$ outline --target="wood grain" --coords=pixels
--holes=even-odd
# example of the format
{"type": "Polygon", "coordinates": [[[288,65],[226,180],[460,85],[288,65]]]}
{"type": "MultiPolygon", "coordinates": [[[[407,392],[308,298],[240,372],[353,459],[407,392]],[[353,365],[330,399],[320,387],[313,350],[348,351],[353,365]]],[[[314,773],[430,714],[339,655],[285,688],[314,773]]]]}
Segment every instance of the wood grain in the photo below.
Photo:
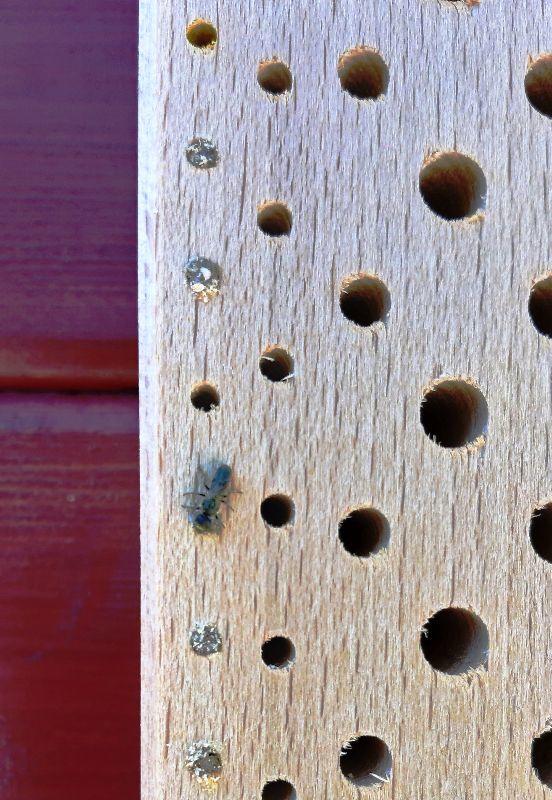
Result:
{"type": "Polygon", "coordinates": [[[526,308],[532,281],[551,269],[550,197],[551,121],[530,107],[523,86],[529,56],[552,50],[552,7],[540,0],[482,0],[480,5],[423,0],[395,2],[182,2],[142,0],[140,99],[140,304],[141,325],[143,681],[142,797],[199,798],[205,792],[184,765],[191,742],[207,739],[221,749],[223,764],[218,797],[260,798],[264,782],[283,776],[294,785],[298,798],[356,798],[377,792],[351,784],[339,770],[340,748],[361,734],[379,736],[393,753],[393,779],[377,790],[381,798],[545,798],[547,791],[531,768],[531,744],[552,717],[549,608],[552,601],[550,566],[532,550],[527,531],[533,508],[551,498],[551,343],[534,329],[526,308]],[[488,429],[483,447],[441,448],[425,434],[419,419],[424,388],[443,376],[471,378],[488,402],[488,429]],[[425,157],[439,150],[458,150],[479,163],[488,185],[485,209],[471,219],[451,223],[434,214],[422,200],[417,181],[425,157]],[[451,605],[471,609],[485,622],[489,636],[488,668],[457,677],[432,670],[419,648],[422,627],[432,614],[451,605]],[[194,534],[181,507],[183,493],[194,487],[199,465],[232,464],[238,495],[218,541],[194,534]],[[341,53],[360,44],[378,49],[389,69],[388,91],[378,101],[358,101],[342,90],[336,69],[341,53]],[[368,329],[355,326],[339,312],[341,280],[358,271],[377,275],[389,289],[391,304],[387,320],[368,329]],[[390,522],[389,546],[381,555],[360,560],[344,552],[337,526],[348,508],[373,504],[390,522]],[[183,264],[194,253],[213,259],[223,268],[223,293],[205,306],[196,304],[184,281],[183,264]],[[294,79],[291,95],[271,100],[256,84],[257,63],[277,56],[289,65],[294,79]],[[292,234],[273,241],[256,228],[257,205],[279,199],[292,209],[292,234]],[[197,619],[217,622],[223,634],[223,651],[206,662],[188,647],[189,627],[197,619]],[[269,528],[258,513],[263,496],[284,491],[295,503],[295,520],[288,529],[269,528]],[[294,377],[283,383],[270,383],[259,372],[259,355],[274,344],[294,355],[294,377]],[[290,670],[270,670],[261,661],[261,644],[273,633],[291,637],[297,658],[290,670]],[[222,155],[219,166],[208,172],[193,171],[183,153],[192,136],[212,137],[222,155]],[[200,15],[216,23],[219,42],[208,55],[189,48],[184,35],[187,23],[200,15]],[[188,402],[192,385],[209,379],[220,391],[221,408],[206,415],[188,402]]]}
{"type": "Polygon", "coordinates": [[[3,614],[0,629],[0,794],[4,800],[114,797],[131,800],[138,795],[139,754],[138,741],[138,521],[137,402],[135,398],[60,397],[46,394],[35,397],[6,393],[0,397],[0,606],[3,614]]]}

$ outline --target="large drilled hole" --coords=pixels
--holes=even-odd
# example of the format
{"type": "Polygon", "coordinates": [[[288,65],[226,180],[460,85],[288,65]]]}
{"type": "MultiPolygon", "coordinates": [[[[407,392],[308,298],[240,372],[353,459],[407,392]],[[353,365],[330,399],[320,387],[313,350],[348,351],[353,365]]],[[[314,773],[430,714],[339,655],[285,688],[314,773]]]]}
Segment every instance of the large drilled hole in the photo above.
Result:
{"type": "Polygon", "coordinates": [[[530,294],[528,307],[530,316],[532,321],[539,333],[548,337],[552,337],[552,273],[536,281],[531,290],[530,294]]]}
{"type": "Polygon", "coordinates": [[[375,554],[387,546],[389,539],[389,523],[381,512],[371,507],[362,507],[352,511],[340,521],[338,532],[339,538],[345,550],[352,555],[360,557],[367,557],[375,554]]]}
{"type": "Polygon", "coordinates": [[[345,317],[359,326],[366,327],[370,326],[377,322],[386,320],[391,304],[389,292],[384,283],[374,275],[357,274],[350,276],[343,281],[339,297],[340,309],[345,317]]]}
{"type": "Polygon", "coordinates": [[[552,502],[534,510],[529,527],[530,540],[534,549],[539,556],[548,562],[552,562],[552,502]]]}
{"type": "Polygon", "coordinates": [[[434,669],[452,675],[458,675],[482,667],[486,668],[488,662],[489,638],[486,626],[476,614],[466,609],[455,607],[449,607],[436,612],[423,626],[420,638],[420,644],[424,657],[434,669]]]}
{"type": "Polygon", "coordinates": [[[258,228],[266,235],[274,237],[278,237],[290,234],[292,226],[292,217],[290,209],[284,203],[277,201],[270,201],[258,206],[257,217],[258,228]]]}
{"type": "Polygon", "coordinates": [[[261,656],[264,663],[271,669],[285,669],[290,667],[295,661],[295,648],[291,640],[283,636],[274,636],[263,643],[261,650],[261,656]]]}
{"type": "Polygon", "coordinates": [[[341,770],[344,776],[355,785],[361,787],[376,787],[391,780],[392,758],[389,748],[380,738],[373,736],[361,736],[351,740],[342,746],[339,761],[341,770]]]}
{"type": "Polygon", "coordinates": [[[420,419],[425,433],[439,445],[446,448],[462,447],[471,444],[483,444],[488,422],[488,408],[484,396],[476,386],[464,380],[451,378],[434,383],[425,393],[420,407],[420,419]]]}
{"type": "Polygon", "coordinates": [[[474,160],[458,152],[450,151],[435,153],[424,162],[419,177],[419,188],[424,201],[434,213],[448,220],[458,219],[472,216],[484,208],[486,195],[486,180],[482,170],[474,160]]]}
{"type": "Polygon", "coordinates": [[[217,32],[215,26],[210,22],[204,19],[199,18],[194,20],[187,26],[186,33],[186,37],[189,43],[194,47],[201,50],[210,50],[215,46],[217,39],[217,32]]]}
{"type": "Polygon", "coordinates": [[[292,377],[293,373],[293,360],[290,354],[282,348],[278,347],[273,347],[266,350],[261,356],[259,363],[259,368],[262,375],[266,378],[273,382],[278,382],[286,380],[292,377]]]}
{"type": "Polygon", "coordinates": [[[263,519],[267,524],[273,527],[281,527],[287,525],[292,521],[294,512],[294,505],[290,497],[284,494],[273,494],[266,497],[262,502],[260,508],[260,512],[263,519]]]}
{"type": "Polygon", "coordinates": [[[552,53],[547,53],[534,60],[528,70],[525,77],[525,89],[528,100],[535,109],[545,116],[552,117],[552,53]]]}
{"type": "Polygon", "coordinates": [[[292,87],[292,75],[288,66],[283,61],[276,59],[261,62],[258,67],[257,78],[260,87],[266,92],[272,95],[280,95],[290,91],[292,87]]]}
{"type": "Polygon", "coordinates": [[[208,382],[202,382],[193,387],[190,396],[191,402],[194,407],[207,413],[220,405],[220,398],[217,390],[215,386],[208,382]]]}
{"type": "Polygon", "coordinates": [[[341,55],[338,62],[338,74],[342,89],[354,97],[361,99],[375,99],[386,92],[389,78],[387,66],[379,53],[375,49],[362,46],[358,46],[348,50],[341,55]]]}
{"type": "Polygon", "coordinates": [[[292,784],[286,780],[280,779],[267,782],[264,786],[262,792],[262,800],[296,800],[296,793],[292,784]]]}
{"type": "Polygon", "coordinates": [[[547,787],[552,788],[552,730],[547,730],[534,739],[532,743],[531,756],[532,767],[540,781],[547,787]]]}

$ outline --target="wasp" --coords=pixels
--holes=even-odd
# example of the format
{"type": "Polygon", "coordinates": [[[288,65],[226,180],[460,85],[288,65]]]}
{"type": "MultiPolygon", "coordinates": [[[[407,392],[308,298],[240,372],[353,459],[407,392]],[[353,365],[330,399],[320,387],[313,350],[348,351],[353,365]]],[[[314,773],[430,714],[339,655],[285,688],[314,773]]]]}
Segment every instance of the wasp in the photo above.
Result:
{"type": "Polygon", "coordinates": [[[226,503],[227,497],[231,494],[238,494],[238,491],[230,492],[226,491],[230,483],[232,471],[230,466],[223,464],[216,469],[210,484],[205,484],[205,492],[194,492],[186,493],[187,495],[202,499],[193,505],[182,506],[190,511],[189,518],[195,531],[201,533],[219,533],[222,528],[222,521],[219,515],[220,506],[226,503]]]}

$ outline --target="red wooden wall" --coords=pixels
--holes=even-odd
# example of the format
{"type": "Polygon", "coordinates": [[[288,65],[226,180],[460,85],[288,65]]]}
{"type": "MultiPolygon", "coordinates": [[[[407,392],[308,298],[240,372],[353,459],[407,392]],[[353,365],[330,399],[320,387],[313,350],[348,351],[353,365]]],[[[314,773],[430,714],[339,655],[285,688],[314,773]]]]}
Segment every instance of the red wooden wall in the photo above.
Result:
{"type": "Polygon", "coordinates": [[[135,223],[137,0],[3,0],[0,30],[0,437],[0,797],[4,800],[131,800],[139,797],[139,572],[135,223]]]}

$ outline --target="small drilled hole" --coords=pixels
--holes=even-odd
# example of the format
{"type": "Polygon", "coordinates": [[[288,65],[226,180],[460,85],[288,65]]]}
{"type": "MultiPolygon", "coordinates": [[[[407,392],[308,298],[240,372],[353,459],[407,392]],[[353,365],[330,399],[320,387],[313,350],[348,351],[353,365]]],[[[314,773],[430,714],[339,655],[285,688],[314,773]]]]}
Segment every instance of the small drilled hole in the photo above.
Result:
{"type": "Polygon", "coordinates": [[[270,201],[259,206],[257,214],[257,221],[259,229],[266,235],[274,237],[278,237],[290,234],[292,226],[292,217],[290,209],[284,203],[276,201],[270,201]]]}
{"type": "Polygon", "coordinates": [[[296,793],[292,784],[287,781],[282,779],[267,782],[264,786],[262,792],[262,800],[296,800],[296,793]]]}
{"type": "Polygon", "coordinates": [[[372,507],[364,507],[353,510],[340,521],[338,533],[339,538],[345,550],[352,555],[359,557],[367,557],[373,555],[387,546],[389,539],[389,523],[382,513],[372,507]]]}
{"type": "Polygon", "coordinates": [[[538,332],[548,337],[552,337],[552,274],[549,275],[535,282],[530,293],[528,308],[531,319],[538,332]]]}
{"type": "Polygon", "coordinates": [[[274,59],[261,62],[258,67],[257,78],[259,86],[266,92],[272,95],[280,95],[290,91],[292,87],[292,75],[290,69],[285,63],[278,59],[274,59]]]}
{"type": "Polygon", "coordinates": [[[532,63],[527,72],[525,78],[525,89],[528,100],[535,109],[545,116],[552,117],[552,52],[539,57],[532,63]]]}
{"type": "Polygon", "coordinates": [[[294,510],[294,506],[291,498],[283,494],[274,494],[266,497],[262,502],[260,508],[260,512],[263,519],[267,524],[273,527],[281,527],[290,523],[293,517],[294,510]]]}
{"type": "Polygon", "coordinates": [[[386,286],[380,279],[372,275],[359,274],[350,276],[343,281],[339,299],[341,311],[345,317],[359,326],[368,327],[378,322],[386,320],[391,304],[389,292],[386,286]]]}
{"type": "Polygon", "coordinates": [[[264,663],[271,669],[285,669],[290,667],[295,661],[295,649],[293,644],[290,639],[282,636],[274,636],[263,643],[261,650],[261,656],[264,663]]]}
{"type": "Polygon", "coordinates": [[[439,445],[446,448],[462,447],[471,444],[479,445],[483,443],[488,421],[488,409],[486,401],[480,390],[473,384],[461,379],[446,379],[436,383],[425,392],[420,409],[420,419],[426,434],[439,445]]]}
{"type": "Polygon", "coordinates": [[[207,413],[220,405],[220,398],[216,387],[210,383],[206,382],[199,383],[192,389],[190,397],[192,404],[195,408],[203,411],[207,413]]]}
{"type": "Polygon", "coordinates": [[[338,62],[338,74],[342,89],[354,97],[361,99],[376,99],[386,92],[389,78],[388,68],[380,54],[375,49],[362,46],[358,46],[348,50],[341,55],[338,62]]]}
{"type": "Polygon", "coordinates": [[[481,667],[487,668],[489,645],[489,638],[486,626],[477,615],[466,609],[455,607],[448,607],[437,612],[423,626],[420,638],[420,644],[424,657],[434,669],[452,675],[459,675],[481,667]]]}
{"type": "Polygon", "coordinates": [[[266,350],[262,355],[259,362],[259,368],[262,375],[266,378],[273,382],[280,382],[289,379],[293,374],[293,360],[290,354],[282,348],[274,347],[266,350]]]}
{"type": "Polygon", "coordinates": [[[552,788],[552,730],[547,730],[533,740],[531,752],[531,759],[532,767],[540,781],[547,787],[552,788]]]}
{"type": "Polygon", "coordinates": [[[534,510],[529,529],[530,541],[535,551],[540,557],[549,562],[552,562],[552,502],[534,510]]]}
{"type": "Polygon", "coordinates": [[[373,736],[361,736],[348,742],[342,746],[339,762],[342,773],[350,782],[360,787],[377,787],[390,780],[392,768],[392,757],[389,748],[380,738],[373,736]]]}
{"type": "Polygon", "coordinates": [[[217,32],[215,26],[209,21],[200,18],[193,21],[187,26],[186,33],[186,37],[189,43],[194,47],[201,50],[210,50],[215,46],[217,39],[217,32]]]}
{"type": "Polygon", "coordinates": [[[435,153],[425,161],[419,176],[419,188],[424,201],[434,213],[448,220],[453,220],[472,216],[485,207],[486,181],[483,172],[476,162],[463,154],[453,151],[435,153]]]}

